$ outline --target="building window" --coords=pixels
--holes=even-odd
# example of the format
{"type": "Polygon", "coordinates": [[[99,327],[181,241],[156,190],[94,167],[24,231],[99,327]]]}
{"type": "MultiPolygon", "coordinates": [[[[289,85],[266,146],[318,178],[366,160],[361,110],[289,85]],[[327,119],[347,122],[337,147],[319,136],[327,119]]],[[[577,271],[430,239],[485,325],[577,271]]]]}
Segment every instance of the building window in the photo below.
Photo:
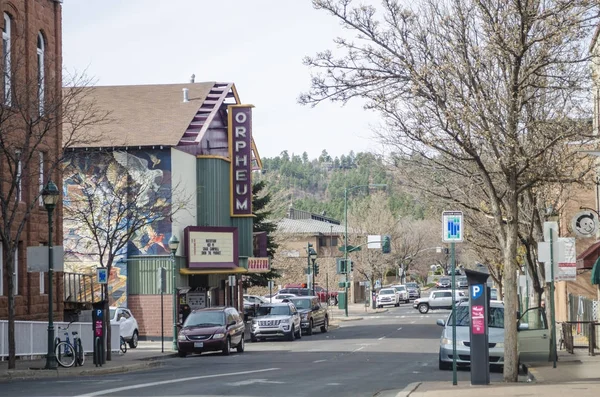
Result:
{"type": "Polygon", "coordinates": [[[4,25],[2,33],[3,51],[3,77],[4,79],[3,84],[4,104],[11,106],[11,81],[12,77],[11,68],[11,19],[8,14],[4,13],[4,25]]]}
{"type": "Polygon", "coordinates": [[[327,239],[325,237],[321,236],[319,238],[319,245],[320,247],[324,247],[327,246],[327,239]]]}
{"type": "Polygon", "coordinates": [[[40,206],[44,206],[43,199],[42,194],[41,194],[44,188],[44,154],[43,152],[39,152],[39,178],[38,182],[39,186],[39,193],[40,193],[38,201],[40,206]]]}
{"type": "Polygon", "coordinates": [[[39,111],[40,115],[43,115],[44,111],[44,105],[45,93],[44,89],[45,83],[45,66],[44,68],[45,49],[44,38],[41,32],[38,33],[37,46],[37,53],[38,75],[38,89],[39,111]]]}
{"type": "Polygon", "coordinates": [[[40,279],[39,283],[40,287],[40,295],[46,294],[45,293],[45,274],[44,272],[40,272],[39,275],[40,279]]]}
{"type": "Polygon", "coordinates": [[[334,236],[335,237],[331,237],[331,246],[338,246],[338,238],[334,236]]]}

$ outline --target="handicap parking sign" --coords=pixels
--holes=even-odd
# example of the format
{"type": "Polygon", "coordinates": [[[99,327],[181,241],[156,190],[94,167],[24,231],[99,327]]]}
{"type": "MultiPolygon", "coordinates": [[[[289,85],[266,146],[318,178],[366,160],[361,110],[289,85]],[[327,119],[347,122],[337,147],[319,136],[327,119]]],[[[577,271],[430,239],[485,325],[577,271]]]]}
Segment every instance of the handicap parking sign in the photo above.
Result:
{"type": "Polygon", "coordinates": [[[107,284],[108,280],[108,275],[107,268],[103,267],[99,268],[97,268],[97,282],[100,284],[107,284]]]}

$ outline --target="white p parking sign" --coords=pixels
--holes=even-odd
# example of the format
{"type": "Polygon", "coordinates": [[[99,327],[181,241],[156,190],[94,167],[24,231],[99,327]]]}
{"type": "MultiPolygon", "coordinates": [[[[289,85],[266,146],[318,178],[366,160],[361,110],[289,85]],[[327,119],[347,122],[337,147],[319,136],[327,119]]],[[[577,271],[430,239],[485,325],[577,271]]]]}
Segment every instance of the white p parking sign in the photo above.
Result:
{"type": "Polygon", "coordinates": [[[483,285],[480,284],[476,284],[471,286],[471,299],[473,300],[478,298],[482,295],[483,291],[483,285]]]}

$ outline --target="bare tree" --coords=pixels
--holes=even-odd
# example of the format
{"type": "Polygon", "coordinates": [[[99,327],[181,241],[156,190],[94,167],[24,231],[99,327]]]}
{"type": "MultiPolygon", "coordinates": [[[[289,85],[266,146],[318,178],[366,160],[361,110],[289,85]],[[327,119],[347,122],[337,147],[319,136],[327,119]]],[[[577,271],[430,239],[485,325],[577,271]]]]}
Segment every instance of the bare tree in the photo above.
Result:
{"type": "MultiPolygon", "coordinates": [[[[176,212],[185,208],[186,197],[174,203],[174,197],[179,197],[177,185],[170,189],[165,189],[161,181],[156,180],[155,170],[150,170],[146,175],[142,174],[143,170],[134,167],[135,159],[131,159],[132,154],[122,151],[111,151],[80,154],[75,152],[65,160],[65,182],[69,192],[64,209],[64,223],[78,226],[78,240],[67,250],[70,254],[87,256],[95,260],[100,267],[105,267],[110,276],[116,256],[120,254],[141,230],[161,220],[169,221],[176,212]]],[[[111,336],[110,319],[105,317],[107,336],[106,360],[111,360],[111,336]]],[[[105,309],[108,314],[108,283],[104,287],[104,295],[107,299],[105,309]]],[[[166,245],[162,237],[157,234],[155,243],[166,245]]]]}
{"type": "Polygon", "coordinates": [[[597,2],[590,0],[507,1],[503,0],[422,0],[403,8],[397,0],[383,0],[381,18],[373,6],[351,7],[352,0],[313,0],[314,6],[332,14],[346,27],[357,33],[356,41],[338,37],[336,43],[343,56],[337,58],[330,50],[305,59],[305,64],[323,72],[313,76],[311,92],[301,96],[300,102],[313,105],[327,99],[345,102],[356,97],[367,99],[367,107],[380,111],[385,119],[389,133],[378,136],[384,143],[417,161],[435,165],[437,171],[431,187],[459,208],[471,208],[471,202],[461,200],[464,186],[448,184],[453,176],[478,178],[476,187],[487,198],[484,204],[472,208],[487,214],[494,220],[494,232],[502,250],[505,294],[505,351],[504,380],[517,381],[518,368],[516,311],[517,307],[517,250],[519,241],[520,199],[529,189],[548,183],[567,183],[580,181],[590,170],[589,164],[581,167],[574,149],[589,138],[591,128],[580,121],[590,118],[588,55],[585,40],[589,39],[597,22],[597,2]]]}
{"type": "MultiPolygon", "coordinates": [[[[92,83],[86,76],[77,74],[63,78],[59,68],[50,67],[44,74],[30,75],[30,59],[22,37],[15,37],[11,46],[10,61],[0,64],[0,73],[4,77],[2,85],[2,104],[0,108],[0,213],[0,238],[2,245],[3,262],[7,268],[8,322],[8,369],[14,369],[16,362],[15,329],[15,311],[16,279],[15,260],[20,241],[33,223],[40,221],[47,223],[43,217],[46,212],[40,197],[43,188],[48,180],[52,180],[61,187],[61,174],[59,165],[63,155],[63,149],[75,143],[78,131],[90,125],[101,123],[107,116],[96,109],[93,103],[86,102],[84,89],[92,83]],[[82,88],[62,94],[62,81],[75,83],[82,88]],[[10,71],[2,69],[4,65],[10,65],[10,71]]],[[[46,53],[46,65],[55,65],[55,59],[46,53]]],[[[46,242],[47,236],[38,235],[39,241],[46,242]]],[[[88,141],[94,142],[95,136],[87,136],[88,141]]],[[[61,214],[60,203],[55,212],[61,214]]],[[[55,216],[55,221],[61,220],[60,216],[55,216]]]]}

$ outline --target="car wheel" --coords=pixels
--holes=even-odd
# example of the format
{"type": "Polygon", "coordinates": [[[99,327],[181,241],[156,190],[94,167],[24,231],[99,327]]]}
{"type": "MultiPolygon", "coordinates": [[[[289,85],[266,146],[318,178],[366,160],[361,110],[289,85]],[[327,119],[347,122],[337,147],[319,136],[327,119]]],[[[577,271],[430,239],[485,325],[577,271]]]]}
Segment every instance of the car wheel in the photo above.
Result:
{"type": "Polygon", "coordinates": [[[238,353],[243,353],[244,351],[245,343],[244,336],[242,333],[242,337],[241,340],[237,346],[236,349],[238,353]]]}
{"type": "Polygon", "coordinates": [[[178,351],[178,356],[182,358],[185,358],[187,356],[187,352],[182,351],[178,351]]]}
{"type": "Polygon", "coordinates": [[[395,307],[399,307],[400,306],[400,302],[398,302],[394,304],[395,307]]]}
{"type": "Polygon", "coordinates": [[[251,334],[251,342],[256,343],[254,342],[258,342],[258,338],[253,334],[251,334]]]}
{"type": "Polygon", "coordinates": [[[290,341],[294,341],[295,339],[295,328],[293,324],[290,332],[287,336],[287,340],[290,341]]]}
{"type": "Polygon", "coordinates": [[[299,328],[295,335],[296,340],[297,339],[301,339],[302,335],[302,333],[301,328],[299,328]]]}
{"type": "Polygon", "coordinates": [[[320,329],[322,333],[326,333],[328,330],[328,317],[326,316],[324,320],[324,324],[322,325],[320,329]]]}
{"type": "Polygon", "coordinates": [[[227,337],[225,343],[225,345],[222,351],[222,354],[228,356],[226,355],[230,355],[231,345],[230,339],[231,338],[227,337]]]}
{"type": "Polygon", "coordinates": [[[313,325],[314,325],[312,320],[310,320],[309,326],[306,332],[306,334],[310,336],[311,335],[313,334],[313,325]]]}
{"type": "Polygon", "coordinates": [[[447,370],[451,369],[452,365],[451,363],[448,363],[441,360],[441,351],[439,354],[439,370],[447,370]]]}
{"type": "Polygon", "coordinates": [[[429,307],[426,303],[422,303],[418,305],[418,309],[420,313],[424,314],[428,313],[429,309],[429,307]]]}
{"type": "Polygon", "coordinates": [[[410,299],[408,299],[403,302],[405,303],[410,303],[410,299]]]}
{"type": "Polygon", "coordinates": [[[139,339],[137,330],[135,330],[129,343],[130,348],[137,348],[139,339]]]}

